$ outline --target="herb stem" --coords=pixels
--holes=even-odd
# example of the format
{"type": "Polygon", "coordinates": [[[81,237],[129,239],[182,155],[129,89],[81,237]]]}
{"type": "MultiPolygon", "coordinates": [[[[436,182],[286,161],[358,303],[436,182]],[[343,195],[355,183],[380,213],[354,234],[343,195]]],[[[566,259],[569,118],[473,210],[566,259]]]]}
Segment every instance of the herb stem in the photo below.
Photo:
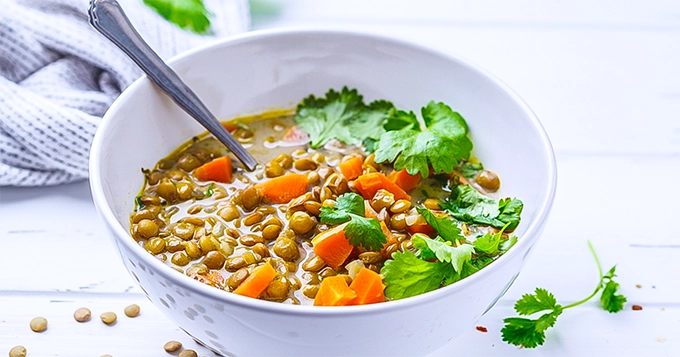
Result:
{"type": "Polygon", "coordinates": [[[602,281],[603,275],[601,265],[598,257],[590,241],[588,241],[588,246],[593,256],[597,266],[599,275],[599,281],[597,286],[593,293],[584,299],[581,300],[565,306],[562,309],[566,309],[580,305],[590,300],[601,290],[602,286],[602,281]]]}

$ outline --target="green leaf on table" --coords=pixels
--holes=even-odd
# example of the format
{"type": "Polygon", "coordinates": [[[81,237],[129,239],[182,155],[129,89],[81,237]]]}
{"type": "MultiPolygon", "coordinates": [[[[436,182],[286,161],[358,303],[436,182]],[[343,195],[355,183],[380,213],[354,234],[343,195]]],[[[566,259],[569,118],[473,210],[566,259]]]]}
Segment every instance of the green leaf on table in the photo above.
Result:
{"type": "Polygon", "coordinates": [[[614,313],[623,310],[624,304],[627,300],[625,296],[618,294],[618,292],[620,285],[612,279],[616,276],[615,273],[615,268],[617,267],[612,267],[607,274],[603,276],[602,281],[604,285],[604,289],[601,296],[601,304],[603,309],[609,312],[614,313]]]}
{"type": "Polygon", "coordinates": [[[544,343],[545,339],[545,331],[549,328],[554,326],[558,316],[563,312],[561,308],[549,313],[545,314],[536,319],[532,319],[516,317],[508,318],[504,319],[505,325],[501,330],[502,336],[502,340],[512,344],[526,348],[534,348],[544,343]]]}
{"type": "Polygon", "coordinates": [[[161,16],[170,22],[186,30],[190,30],[196,33],[203,34],[208,32],[210,28],[210,13],[205,6],[202,0],[143,0],[145,4],[157,12],[161,16]]]}

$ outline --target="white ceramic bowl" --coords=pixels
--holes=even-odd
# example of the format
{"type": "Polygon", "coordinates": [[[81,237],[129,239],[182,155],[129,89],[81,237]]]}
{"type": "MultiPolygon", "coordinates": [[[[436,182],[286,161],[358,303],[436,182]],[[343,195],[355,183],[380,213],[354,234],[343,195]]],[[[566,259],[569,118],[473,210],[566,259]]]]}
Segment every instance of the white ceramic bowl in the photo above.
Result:
{"type": "Polygon", "coordinates": [[[538,120],[526,105],[501,82],[462,60],[414,44],[379,36],[339,31],[290,30],[246,33],[185,54],[171,61],[171,65],[219,118],[227,119],[277,108],[291,108],[311,92],[320,95],[330,88],[355,87],[368,101],[378,98],[390,99],[399,108],[417,110],[431,100],[443,101],[462,114],[469,124],[475,148],[473,152],[488,167],[500,174],[504,194],[522,199],[525,205],[522,221],[516,233],[520,240],[508,253],[475,275],[439,290],[403,300],[365,306],[336,307],[292,306],[238,296],[204,285],[178,273],[146,252],[129,235],[129,219],[135,197],[144,182],[139,168],[149,168],[179,145],[204,129],[182,112],[146,78],[140,79],[123,92],[107,112],[96,135],[91,152],[90,179],[95,205],[112,235],[126,267],[153,303],[187,333],[221,354],[231,356],[380,356],[412,356],[429,354],[472,327],[479,318],[494,305],[514,281],[546,222],[553,200],[556,181],[556,167],[550,143],[538,120]]]}

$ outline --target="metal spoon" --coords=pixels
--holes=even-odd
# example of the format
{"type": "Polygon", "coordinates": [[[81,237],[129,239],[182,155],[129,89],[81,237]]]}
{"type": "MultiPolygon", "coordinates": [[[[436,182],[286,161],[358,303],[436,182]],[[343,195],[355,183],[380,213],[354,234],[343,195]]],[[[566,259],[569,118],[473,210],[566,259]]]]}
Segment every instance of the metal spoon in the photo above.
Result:
{"type": "Polygon", "coordinates": [[[254,170],[257,163],[250,153],[228,132],[200,100],[197,96],[161,58],[151,49],[134,28],[116,0],[91,0],[88,12],[90,24],[98,31],[119,47],[125,53],[167,94],[185,111],[200,123],[221,142],[232,151],[249,172],[254,170]]]}

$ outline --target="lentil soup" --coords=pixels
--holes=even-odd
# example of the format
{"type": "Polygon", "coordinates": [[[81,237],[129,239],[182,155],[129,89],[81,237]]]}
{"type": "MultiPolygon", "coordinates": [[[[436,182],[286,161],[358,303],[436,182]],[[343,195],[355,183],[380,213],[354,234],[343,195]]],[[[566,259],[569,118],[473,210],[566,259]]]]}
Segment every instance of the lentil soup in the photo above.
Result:
{"type": "Polygon", "coordinates": [[[499,176],[486,169],[469,154],[467,126],[460,116],[442,103],[430,103],[423,111],[425,127],[419,126],[415,116],[378,101],[366,105],[357,93],[344,88],[341,92],[329,91],[326,98],[308,97],[294,111],[274,111],[230,121],[223,125],[262,163],[252,172],[245,171],[221,143],[206,134],[195,137],[148,170],[144,170],[145,183],[131,215],[131,235],[146,250],[179,272],[213,287],[245,296],[289,304],[348,305],[368,304],[404,298],[436,289],[467,277],[495,260],[517,241],[512,232],[519,223],[522,204],[520,200],[501,197],[499,176]],[[425,143],[450,156],[442,145],[457,145],[468,151],[453,160],[428,151],[424,169],[407,156],[415,150],[405,146],[392,156],[390,150],[417,135],[428,138],[412,140],[411,146],[425,143]],[[445,136],[426,110],[442,112],[465,128],[462,137],[445,136]],[[366,124],[375,124],[376,119],[381,128],[377,134],[327,135],[344,124],[350,133],[366,124]],[[344,104],[345,118],[331,124],[332,105],[344,104]],[[319,129],[310,120],[323,123],[319,129]]]}

